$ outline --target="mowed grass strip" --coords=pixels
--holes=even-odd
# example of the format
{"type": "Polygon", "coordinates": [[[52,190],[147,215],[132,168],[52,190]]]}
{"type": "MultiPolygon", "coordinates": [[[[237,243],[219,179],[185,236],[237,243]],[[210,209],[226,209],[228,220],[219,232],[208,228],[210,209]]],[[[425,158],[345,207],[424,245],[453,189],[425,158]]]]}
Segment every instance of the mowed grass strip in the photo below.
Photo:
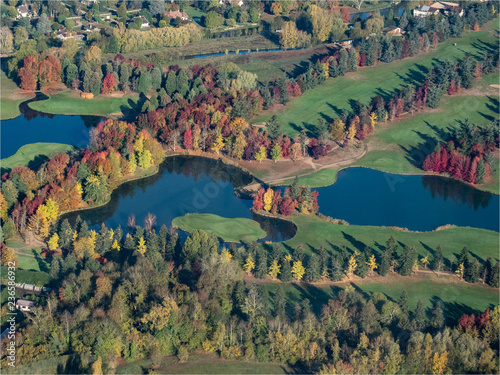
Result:
{"type": "Polygon", "coordinates": [[[265,237],[266,233],[256,221],[244,218],[226,218],[211,214],[187,214],[180,217],[174,218],[171,225],[187,232],[192,232],[195,230],[203,230],[212,233],[226,242],[251,242],[265,237]]]}
{"type": "Polygon", "coordinates": [[[70,115],[90,115],[103,116],[107,117],[113,114],[123,113],[124,115],[137,109],[137,104],[139,100],[139,95],[135,93],[121,97],[117,97],[100,95],[92,99],[83,99],[77,96],[75,92],[68,89],[56,94],[49,95],[49,99],[29,103],[29,107],[35,110],[46,113],[70,115]]]}
{"type": "Polygon", "coordinates": [[[25,145],[18,149],[18,151],[12,156],[0,160],[0,168],[5,169],[10,169],[21,166],[27,166],[32,162],[36,163],[36,159],[46,159],[43,157],[49,158],[58,154],[72,151],[76,149],[76,147],[67,144],[38,142],[25,145]]]}
{"type": "MultiPolygon", "coordinates": [[[[431,273],[420,274],[407,277],[393,275],[382,277],[377,277],[370,280],[357,279],[352,281],[348,284],[367,298],[371,297],[374,293],[383,293],[390,301],[398,301],[403,291],[408,292],[409,306],[412,311],[416,308],[419,299],[421,298],[428,314],[436,301],[441,301],[447,317],[454,324],[463,313],[473,313],[482,312],[488,308],[492,308],[500,303],[498,290],[481,284],[470,284],[448,276],[438,276],[431,273]]],[[[289,283],[284,285],[285,295],[289,306],[293,307],[297,303],[301,303],[305,298],[309,299],[315,313],[319,314],[323,305],[328,303],[329,299],[336,298],[339,291],[345,288],[346,284],[325,286],[320,284],[316,285],[305,283],[289,283]]],[[[279,283],[269,283],[266,288],[274,295],[279,283]]]]}
{"type": "MultiPolygon", "coordinates": [[[[354,100],[359,100],[367,105],[372,97],[379,94],[388,98],[393,95],[394,91],[402,86],[422,83],[436,59],[442,61],[447,59],[453,61],[461,59],[470,51],[479,60],[485,50],[493,53],[493,47],[498,43],[498,39],[493,32],[497,26],[498,19],[491,21],[484,26],[483,31],[464,33],[462,38],[449,39],[428,52],[414,57],[396,61],[389,64],[379,63],[376,66],[361,68],[342,77],[330,78],[324,83],[306,92],[300,97],[291,99],[285,108],[275,113],[281,123],[286,134],[294,136],[304,129],[314,133],[317,122],[321,118],[331,121],[338,116],[341,110],[350,110],[354,100]]],[[[270,120],[271,114],[267,114],[258,117],[252,122],[256,123],[270,120]]]]}
{"type": "Polygon", "coordinates": [[[499,260],[499,238],[498,233],[483,229],[464,227],[456,227],[442,230],[425,232],[407,232],[386,227],[347,225],[338,225],[323,221],[314,216],[298,215],[291,218],[297,227],[297,234],[292,238],[284,242],[285,247],[289,249],[295,249],[299,244],[303,244],[305,251],[310,253],[323,246],[331,252],[336,252],[344,246],[352,253],[355,249],[362,253],[368,245],[376,254],[385,249],[386,242],[392,235],[398,243],[400,253],[403,246],[412,245],[417,249],[420,258],[427,256],[431,260],[437,246],[441,246],[443,256],[451,262],[456,262],[456,257],[465,245],[470,252],[483,261],[488,257],[499,260]]]}

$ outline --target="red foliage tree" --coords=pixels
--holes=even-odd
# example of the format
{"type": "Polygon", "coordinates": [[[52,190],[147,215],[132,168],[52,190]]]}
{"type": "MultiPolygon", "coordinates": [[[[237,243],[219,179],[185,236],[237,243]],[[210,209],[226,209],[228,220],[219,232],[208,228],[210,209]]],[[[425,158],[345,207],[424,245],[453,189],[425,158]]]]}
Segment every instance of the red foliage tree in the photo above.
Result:
{"type": "Polygon", "coordinates": [[[471,315],[463,314],[459,319],[459,324],[462,329],[464,332],[468,330],[474,330],[475,322],[475,317],[472,313],[471,315]]]}
{"type": "Polygon", "coordinates": [[[261,210],[264,208],[264,204],[263,199],[265,191],[265,189],[264,188],[260,188],[253,202],[253,208],[260,211],[261,210]]]}
{"type": "Polygon", "coordinates": [[[292,214],[294,210],[294,203],[291,197],[287,197],[281,201],[280,209],[280,213],[285,216],[288,216],[292,214]]]}
{"type": "Polygon", "coordinates": [[[116,83],[114,75],[112,73],[108,73],[103,79],[103,80],[101,88],[101,93],[106,94],[111,94],[114,90],[116,83]]]}
{"type": "Polygon", "coordinates": [[[298,97],[302,95],[302,92],[299,84],[296,82],[293,86],[293,91],[292,95],[295,97],[298,97]]]}
{"type": "Polygon", "coordinates": [[[37,87],[38,68],[39,64],[36,55],[29,55],[24,60],[24,66],[19,70],[18,75],[21,81],[20,86],[23,90],[35,90],[37,87]]]}
{"type": "Polygon", "coordinates": [[[282,199],[280,190],[276,190],[274,193],[274,194],[271,206],[271,212],[272,214],[276,214],[281,204],[282,199]]]}
{"type": "Polygon", "coordinates": [[[193,143],[193,138],[191,129],[188,129],[184,134],[184,142],[183,142],[185,150],[186,149],[192,149],[193,143]]]}
{"type": "Polygon", "coordinates": [[[455,84],[455,79],[452,79],[449,86],[448,90],[448,94],[451,95],[452,95],[457,92],[456,83],[455,84]]]}
{"type": "Polygon", "coordinates": [[[422,167],[424,171],[433,171],[433,158],[431,153],[429,156],[428,154],[424,161],[423,166],[424,167],[422,167]]]}
{"type": "Polygon", "coordinates": [[[467,177],[467,181],[474,184],[476,180],[477,172],[477,164],[479,159],[480,158],[476,156],[472,161],[469,168],[467,177]]]}

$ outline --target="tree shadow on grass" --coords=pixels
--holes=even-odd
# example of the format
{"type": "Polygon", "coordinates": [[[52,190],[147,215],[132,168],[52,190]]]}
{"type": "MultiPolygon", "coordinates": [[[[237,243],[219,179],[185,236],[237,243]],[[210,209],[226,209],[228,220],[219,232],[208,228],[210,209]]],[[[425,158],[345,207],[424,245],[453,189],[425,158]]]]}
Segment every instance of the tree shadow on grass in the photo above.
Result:
{"type": "MultiPolygon", "coordinates": [[[[299,284],[295,283],[290,284],[300,293],[300,299],[298,300],[295,299],[296,302],[302,301],[305,299],[309,299],[312,309],[313,313],[317,316],[319,316],[322,308],[333,296],[327,293],[323,290],[311,284],[305,283],[299,284]]],[[[331,288],[335,296],[342,288],[333,286],[331,288]]]]}
{"type": "MultiPolygon", "coordinates": [[[[463,314],[471,315],[472,314],[477,315],[483,312],[470,306],[466,305],[462,303],[452,302],[447,302],[443,301],[441,297],[435,296],[431,298],[431,302],[435,305],[436,303],[440,301],[442,305],[442,307],[447,324],[452,325],[456,325],[457,322],[463,314]]],[[[495,307],[490,303],[489,309],[495,307]]]]}
{"type": "Polygon", "coordinates": [[[58,364],[56,373],[59,374],[81,374],[86,373],[88,369],[86,369],[82,362],[80,354],[75,354],[70,356],[67,360],[65,365],[63,367],[63,364],[58,364]]]}
{"type": "Polygon", "coordinates": [[[341,231],[341,232],[345,239],[351,243],[354,247],[356,249],[360,252],[363,252],[367,245],[360,241],[355,239],[352,235],[348,234],[343,231],[341,231]]]}

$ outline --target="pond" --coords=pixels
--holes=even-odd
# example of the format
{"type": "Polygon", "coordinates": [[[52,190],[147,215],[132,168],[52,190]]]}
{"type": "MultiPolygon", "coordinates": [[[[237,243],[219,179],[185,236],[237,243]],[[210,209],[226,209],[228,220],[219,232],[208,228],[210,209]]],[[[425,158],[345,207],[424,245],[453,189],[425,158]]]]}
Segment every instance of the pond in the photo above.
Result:
{"type": "Polygon", "coordinates": [[[96,227],[104,222],[107,227],[116,228],[119,224],[125,229],[130,216],[134,214],[136,225],[143,225],[145,217],[149,212],[157,216],[157,228],[164,224],[169,226],[173,218],[190,213],[209,213],[230,218],[248,218],[259,222],[268,235],[260,241],[281,241],[292,237],[295,233],[295,225],[287,221],[261,217],[250,212],[252,201],[238,198],[234,193],[234,189],[251,183],[253,179],[249,174],[244,173],[238,168],[227,165],[218,160],[189,156],[174,156],[166,159],[161,165],[158,173],[148,178],[124,183],[112,193],[111,201],[104,206],[93,209],[70,213],[63,215],[62,219],[67,218],[73,223],[78,215],[90,225],[96,227]]]}
{"type": "Polygon", "coordinates": [[[21,103],[19,107],[21,115],[13,119],[1,122],[1,144],[0,159],[6,158],[15,154],[19,148],[27,144],[38,142],[60,143],[67,144],[79,147],[87,147],[89,139],[89,128],[96,125],[101,119],[99,116],[74,116],[49,114],[33,110],[27,104],[33,101],[42,100],[47,98],[44,94],[38,93],[36,97],[30,100],[21,103]]]}
{"type": "Polygon", "coordinates": [[[337,180],[332,186],[317,189],[319,193],[318,201],[320,213],[339,219],[343,219],[351,224],[381,226],[396,226],[418,231],[426,231],[433,230],[442,225],[451,224],[459,226],[467,226],[499,231],[499,196],[479,190],[462,182],[439,176],[415,176],[391,174],[365,168],[356,167],[338,171],[337,180]]]}

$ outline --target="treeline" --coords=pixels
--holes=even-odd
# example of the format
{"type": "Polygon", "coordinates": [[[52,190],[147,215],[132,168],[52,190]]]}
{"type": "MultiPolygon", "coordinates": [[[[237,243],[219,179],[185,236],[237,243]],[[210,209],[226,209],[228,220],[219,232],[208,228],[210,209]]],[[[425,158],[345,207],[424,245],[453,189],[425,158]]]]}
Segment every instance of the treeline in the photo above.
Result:
{"type": "Polygon", "coordinates": [[[455,128],[452,134],[447,136],[450,140],[444,145],[438,144],[435,151],[427,156],[424,161],[422,168],[426,171],[441,173],[446,172],[453,178],[459,180],[463,180],[473,184],[481,184],[488,181],[491,174],[496,171],[495,161],[493,153],[495,148],[499,146],[499,118],[493,121],[483,128],[478,128],[467,119],[460,123],[459,127],[455,128]]]}
{"type": "MultiPolygon", "coordinates": [[[[17,365],[67,354],[91,354],[93,370],[113,371],[120,360],[132,361],[151,356],[175,355],[184,362],[192,351],[214,352],[222,358],[266,362],[270,361],[298,366],[306,372],[339,373],[431,373],[491,373],[497,371],[499,336],[499,307],[471,316],[469,311],[458,320],[447,313],[452,309],[438,300],[428,310],[421,299],[411,312],[408,295],[404,291],[398,301],[392,301],[379,292],[368,297],[349,286],[323,305],[313,308],[307,298],[298,303],[287,299],[283,283],[271,292],[266,285],[244,284],[241,264],[249,264],[247,254],[260,253],[255,244],[240,248],[220,249],[217,240],[203,231],[193,232],[181,247],[177,234],[163,226],[156,234],[153,217],[149,217],[144,228],[136,225],[126,237],[120,227],[112,230],[102,226],[98,233],[89,229],[84,222],[78,221],[73,227],[65,220],[53,231],[51,237],[67,254],[64,258],[54,257],[51,263],[50,276],[59,289],[39,299],[40,305],[19,321],[16,355],[17,365]]],[[[283,254],[276,246],[268,255],[271,265],[258,259],[256,271],[276,278],[276,267],[283,254]]],[[[304,255],[299,246],[293,255],[293,262],[300,262],[304,255]]],[[[300,276],[302,270],[294,265],[289,273],[300,276]]],[[[389,239],[386,252],[393,250],[395,241],[389,239]]],[[[314,277],[314,273],[305,270],[306,277],[314,277]]],[[[2,366],[7,360],[5,353],[2,357],[2,366]]],[[[308,263],[314,263],[312,256],[308,263]]]]}

